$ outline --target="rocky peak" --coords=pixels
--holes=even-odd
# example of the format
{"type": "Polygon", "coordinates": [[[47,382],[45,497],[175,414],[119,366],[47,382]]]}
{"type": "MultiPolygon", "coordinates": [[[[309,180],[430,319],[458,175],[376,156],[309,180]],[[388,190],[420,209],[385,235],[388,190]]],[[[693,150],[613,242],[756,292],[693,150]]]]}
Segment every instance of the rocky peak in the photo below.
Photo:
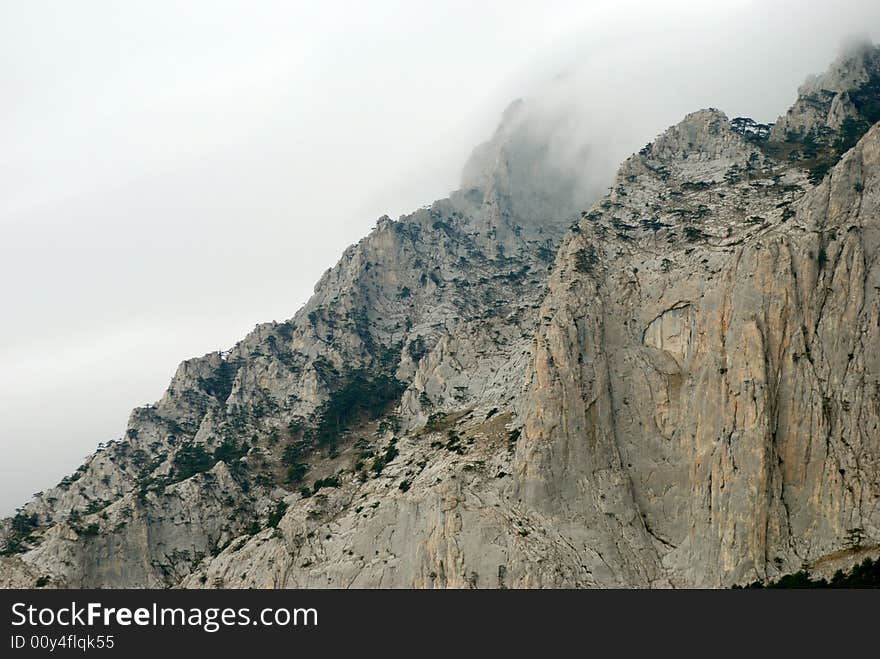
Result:
{"type": "Polygon", "coordinates": [[[476,147],[463,169],[461,190],[451,196],[464,214],[473,216],[475,228],[509,251],[521,246],[525,242],[558,236],[580,211],[599,196],[600,189],[594,183],[584,185],[584,172],[589,170],[590,154],[586,151],[564,154],[562,119],[549,117],[523,100],[515,100],[503,113],[501,122],[490,140],[476,147]]]}
{"type": "Polygon", "coordinates": [[[714,108],[707,108],[688,114],[682,121],[666,130],[653,144],[650,151],[654,156],[675,159],[704,159],[713,158],[732,142],[738,143],[738,139],[732,134],[726,114],[714,108]]]}
{"type": "Polygon", "coordinates": [[[880,120],[880,48],[868,43],[862,43],[844,51],[824,74],[810,77],[799,89],[797,100],[784,116],[780,117],[771,130],[770,138],[772,142],[803,142],[809,146],[814,144],[836,146],[839,153],[853,146],[872,124],[880,120]]]}
{"type": "Polygon", "coordinates": [[[516,99],[504,111],[500,122],[490,139],[475,147],[463,168],[461,179],[461,191],[478,191],[484,194],[492,186],[492,176],[498,166],[511,138],[511,134],[515,132],[523,116],[524,100],[516,99]]]}
{"type": "Polygon", "coordinates": [[[838,57],[824,73],[811,76],[800,86],[798,92],[800,96],[804,96],[825,90],[837,93],[844,93],[861,88],[868,83],[880,73],[880,49],[869,42],[861,42],[844,49],[838,57]]]}
{"type": "Polygon", "coordinates": [[[618,174],[618,179],[631,180],[633,176],[646,167],[662,176],[670,176],[691,182],[721,182],[731,167],[759,167],[764,160],[760,150],[739,132],[734,130],[725,113],[713,108],[690,113],[679,123],[669,128],[655,140],[623,164],[618,174]]]}

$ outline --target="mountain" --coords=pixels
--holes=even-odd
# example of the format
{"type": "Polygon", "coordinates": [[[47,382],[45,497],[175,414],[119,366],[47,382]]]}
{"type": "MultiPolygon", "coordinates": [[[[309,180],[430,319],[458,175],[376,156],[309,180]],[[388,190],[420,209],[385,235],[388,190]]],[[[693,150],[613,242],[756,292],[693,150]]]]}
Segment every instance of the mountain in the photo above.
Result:
{"type": "Polygon", "coordinates": [[[395,222],[386,217],[320,279],[313,296],[289,322],[260,325],[231,350],[183,362],[161,401],[133,411],[124,437],[99,448],[74,474],[35,498],[1,526],[0,586],[138,587],[721,587],[780,577],[806,565],[827,570],[880,554],[880,124],[880,49],[864,44],[845,53],[824,75],[806,82],[789,112],[771,126],[708,109],[687,116],[621,165],[610,191],[600,199],[574,168],[557,166],[546,130],[529,119],[527,102],[513,103],[491,140],[477,148],[465,168],[460,190],[395,222]]]}

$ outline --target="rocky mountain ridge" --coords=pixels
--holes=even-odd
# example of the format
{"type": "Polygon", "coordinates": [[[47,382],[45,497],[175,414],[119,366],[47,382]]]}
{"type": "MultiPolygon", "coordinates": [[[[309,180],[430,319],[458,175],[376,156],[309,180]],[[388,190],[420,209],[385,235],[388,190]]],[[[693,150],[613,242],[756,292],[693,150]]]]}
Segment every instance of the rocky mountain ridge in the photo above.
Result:
{"type": "Polygon", "coordinates": [[[160,402],[132,413],[125,437],[102,448],[72,475],[3,522],[0,586],[105,587],[718,587],[776,577],[811,563],[835,564],[880,551],[880,402],[878,245],[880,56],[876,47],[861,46],[803,87],[793,108],[772,127],[710,109],[693,113],[622,164],[609,193],[578,217],[590,193],[553,165],[545,144],[514,103],[493,139],[477,149],[465,169],[461,191],[397,221],[386,218],[318,281],[313,298],[288,322],[261,325],[231,350],[183,362],[160,402]]]}

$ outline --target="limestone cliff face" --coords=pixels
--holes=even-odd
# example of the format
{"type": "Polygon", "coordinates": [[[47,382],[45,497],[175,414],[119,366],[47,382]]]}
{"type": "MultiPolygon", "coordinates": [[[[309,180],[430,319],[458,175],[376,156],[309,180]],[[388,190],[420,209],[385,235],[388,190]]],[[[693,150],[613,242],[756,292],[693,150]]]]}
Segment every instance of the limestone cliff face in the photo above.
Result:
{"type": "Polygon", "coordinates": [[[880,124],[868,129],[876,49],[862,49],[835,64],[819,86],[854,101],[859,124],[828,121],[803,94],[778,129],[708,110],[693,113],[622,164],[610,193],[572,223],[584,201],[577,177],[554,167],[546,139],[512,105],[493,140],[478,148],[466,168],[461,191],[397,221],[384,218],[318,282],[313,298],[287,323],[261,325],[230,351],[184,362],[159,403],[133,411],[125,437],[102,448],[73,475],[27,504],[1,527],[0,586],[293,587],[635,587],[725,586],[880,551],[880,270],[880,124]],[[821,118],[825,142],[812,151],[794,126],[814,125],[821,118]]]}
{"type": "Polygon", "coordinates": [[[563,243],[542,312],[548,319],[538,332],[524,407],[525,431],[515,465],[522,495],[533,507],[549,507],[561,518],[612,525],[629,550],[678,585],[718,586],[796,570],[804,563],[847,547],[848,530],[861,527],[875,543],[880,529],[878,453],[878,331],[877,258],[880,126],[874,126],[817,187],[811,189],[803,173],[776,166],[732,130],[719,112],[694,113],[657,142],[699,139],[701,156],[687,148],[659,161],[655,147],[625,163],[612,193],[563,243]],[[725,182],[723,169],[755,163],[749,175],[735,183],[725,182]]]}

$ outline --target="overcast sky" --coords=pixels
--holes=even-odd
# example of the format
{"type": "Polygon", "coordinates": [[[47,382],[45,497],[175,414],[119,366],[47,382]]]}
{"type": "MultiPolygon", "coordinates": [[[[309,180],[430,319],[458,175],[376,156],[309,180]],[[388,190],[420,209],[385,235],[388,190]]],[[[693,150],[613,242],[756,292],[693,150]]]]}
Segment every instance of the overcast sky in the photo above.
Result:
{"type": "Polygon", "coordinates": [[[55,484],[102,441],[122,436],[130,408],[160,398],[180,360],[231,346],[258,322],[287,319],[307,299],[318,276],[385,213],[395,217],[445,195],[457,185],[462,164],[475,144],[489,137],[502,110],[513,98],[525,97],[537,113],[564,118],[562,139],[593,149],[595,166],[586,176],[609,180],[618,162],[688,112],[708,106],[770,122],[787,108],[806,74],[824,69],[844,39],[856,34],[878,39],[880,3],[847,1],[622,2],[477,0],[314,2],[0,0],[0,501],[0,513],[9,513],[34,492],[55,484]]]}

